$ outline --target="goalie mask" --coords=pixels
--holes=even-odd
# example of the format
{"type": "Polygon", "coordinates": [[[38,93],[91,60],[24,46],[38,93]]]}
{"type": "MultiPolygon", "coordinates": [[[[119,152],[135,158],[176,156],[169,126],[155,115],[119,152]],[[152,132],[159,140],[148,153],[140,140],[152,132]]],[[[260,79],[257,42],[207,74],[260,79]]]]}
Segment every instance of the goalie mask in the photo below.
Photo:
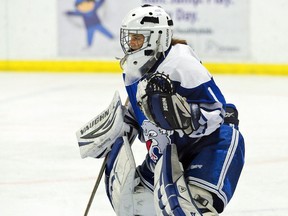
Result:
{"type": "Polygon", "coordinates": [[[144,6],[136,8],[130,11],[123,20],[122,23],[120,33],[120,40],[121,46],[125,54],[124,58],[120,62],[126,73],[126,77],[125,80],[126,84],[131,84],[139,80],[144,74],[150,70],[162,53],[164,53],[170,47],[172,38],[172,30],[173,22],[170,17],[161,7],[148,5],[144,5],[144,6]]]}

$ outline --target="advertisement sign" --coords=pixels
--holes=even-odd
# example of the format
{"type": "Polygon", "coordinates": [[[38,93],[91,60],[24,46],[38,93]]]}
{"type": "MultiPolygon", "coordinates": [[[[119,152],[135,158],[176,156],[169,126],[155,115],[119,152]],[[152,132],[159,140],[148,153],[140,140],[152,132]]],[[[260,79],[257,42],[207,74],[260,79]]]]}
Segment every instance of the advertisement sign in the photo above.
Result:
{"type": "Polygon", "coordinates": [[[77,0],[58,0],[59,40],[59,55],[65,57],[73,57],[111,58],[123,56],[119,42],[119,29],[123,18],[128,11],[140,5],[147,4],[152,4],[161,6],[169,13],[174,22],[174,37],[181,39],[186,39],[200,57],[201,59],[212,60],[243,60],[249,57],[249,0],[135,0],[77,0]]]}

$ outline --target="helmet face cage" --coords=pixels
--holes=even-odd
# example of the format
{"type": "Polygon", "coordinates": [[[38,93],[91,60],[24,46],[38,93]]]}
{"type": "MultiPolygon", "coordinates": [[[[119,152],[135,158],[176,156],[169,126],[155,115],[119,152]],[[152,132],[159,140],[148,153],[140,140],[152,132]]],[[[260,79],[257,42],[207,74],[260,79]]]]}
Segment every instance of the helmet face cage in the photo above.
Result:
{"type": "Polygon", "coordinates": [[[169,47],[172,39],[172,34],[173,22],[170,17],[161,7],[149,5],[144,5],[141,7],[139,7],[132,10],[126,15],[122,22],[120,33],[120,43],[125,54],[126,55],[134,54],[135,53],[139,54],[139,50],[144,55],[149,55],[153,53],[162,52],[166,51],[169,47]],[[133,50],[131,46],[131,40],[130,36],[133,34],[141,34],[145,37],[143,47],[138,47],[133,50]]]}
{"type": "Polygon", "coordinates": [[[127,55],[133,54],[140,51],[145,49],[149,46],[150,46],[151,31],[149,30],[141,30],[125,29],[121,28],[120,33],[120,42],[123,52],[127,55]],[[133,49],[131,46],[131,39],[133,35],[142,35],[144,36],[144,40],[142,46],[137,49],[133,49]]]}
{"type": "Polygon", "coordinates": [[[125,78],[125,84],[129,85],[137,81],[147,73],[156,62],[160,55],[164,53],[171,45],[173,33],[173,22],[168,13],[164,11],[161,7],[148,5],[144,5],[130,11],[124,18],[122,21],[120,32],[120,43],[125,56],[121,59],[120,64],[124,70],[126,75],[125,78]]]}

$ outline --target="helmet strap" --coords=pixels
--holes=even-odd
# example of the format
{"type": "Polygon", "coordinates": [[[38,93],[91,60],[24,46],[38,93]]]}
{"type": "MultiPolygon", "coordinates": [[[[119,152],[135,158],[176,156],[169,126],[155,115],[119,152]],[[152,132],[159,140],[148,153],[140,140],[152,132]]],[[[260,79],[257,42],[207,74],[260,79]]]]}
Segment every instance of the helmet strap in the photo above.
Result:
{"type": "Polygon", "coordinates": [[[128,54],[124,54],[126,55],[122,58],[118,58],[120,59],[120,66],[123,71],[124,67],[123,65],[125,64],[125,63],[128,57],[128,54]]]}

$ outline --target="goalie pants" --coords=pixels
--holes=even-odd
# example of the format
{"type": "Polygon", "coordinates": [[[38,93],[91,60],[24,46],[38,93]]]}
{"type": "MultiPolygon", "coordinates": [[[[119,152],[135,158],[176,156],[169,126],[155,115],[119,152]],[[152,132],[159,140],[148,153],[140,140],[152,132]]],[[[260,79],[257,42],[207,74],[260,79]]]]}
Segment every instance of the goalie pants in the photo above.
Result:
{"type": "MultiPolygon", "coordinates": [[[[244,155],[245,153],[244,140],[237,127],[232,124],[228,124],[224,123],[221,127],[211,134],[209,136],[203,137],[197,142],[178,152],[180,161],[183,163],[185,178],[188,183],[204,189],[212,193],[213,199],[213,205],[217,212],[221,213],[234,194],[244,163],[244,155]]],[[[143,164],[138,167],[138,172],[144,185],[153,190],[153,178],[154,174],[150,171],[148,157],[147,157],[143,164]]]]}

